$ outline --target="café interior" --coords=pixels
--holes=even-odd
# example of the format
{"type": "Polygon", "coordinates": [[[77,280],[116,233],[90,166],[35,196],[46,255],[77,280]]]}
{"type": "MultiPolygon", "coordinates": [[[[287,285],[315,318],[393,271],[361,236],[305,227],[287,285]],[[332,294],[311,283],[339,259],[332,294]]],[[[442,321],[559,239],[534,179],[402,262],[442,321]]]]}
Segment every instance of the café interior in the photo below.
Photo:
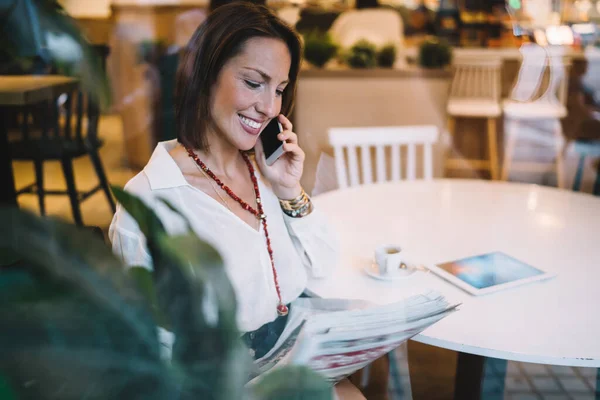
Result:
{"type": "MultiPolygon", "coordinates": [[[[293,112],[289,116],[306,156],[301,185],[341,232],[342,248],[368,258],[370,249],[386,240],[406,247],[418,263],[434,263],[492,251],[502,251],[556,275],[551,281],[477,297],[461,297],[465,319],[451,327],[454,315],[429,334],[425,330],[351,379],[368,399],[600,399],[600,326],[595,320],[600,234],[600,62],[600,0],[266,0],[266,5],[304,38],[304,53],[293,112]]],[[[214,5],[207,0],[58,0],[67,16],[102,58],[102,72],[107,78],[110,102],[101,107],[79,99],[73,112],[67,90],[87,94],[74,69],[43,70],[6,63],[0,70],[0,92],[3,201],[38,215],[60,218],[76,225],[99,228],[106,237],[116,207],[109,186],[122,187],[144,168],[158,142],[175,139],[174,87],[179,54],[214,5]],[[72,143],[72,132],[85,142],[92,136],[93,146],[84,146],[67,159],[56,157],[35,130],[44,130],[33,117],[46,103],[54,106],[45,120],[58,130],[70,117],[77,121],[67,130],[70,137],[57,135],[54,139],[72,143]],[[14,117],[28,108],[32,118],[14,117]],[[52,78],[42,89],[38,76],[52,78]]],[[[422,277],[383,283],[357,273],[370,291],[398,291],[420,284],[422,277]]],[[[77,60],[79,50],[65,36],[46,35],[51,54],[77,60]]],[[[340,261],[361,268],[345,254],[340,261]]]]}

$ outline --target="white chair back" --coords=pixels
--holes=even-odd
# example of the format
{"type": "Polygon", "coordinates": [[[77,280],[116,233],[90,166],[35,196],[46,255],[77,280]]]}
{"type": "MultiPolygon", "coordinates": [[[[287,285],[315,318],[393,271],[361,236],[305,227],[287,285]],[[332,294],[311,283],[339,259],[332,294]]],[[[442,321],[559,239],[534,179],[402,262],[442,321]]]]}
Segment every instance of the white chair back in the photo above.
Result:
{"type": "Polygon", "coordinates": [[[401,180],[402,173],[401,164],[401,148],[406,146],[406,180],[416,180],[417,162],[417,146],[423,146],[423,170],[424,179],[429,180],[433,178],[433,159],[432,154],[433,144],[437,142],[439,133],[437,126],[367,127],[343,128],[329,128],[329,140],[334,149],[335,163],[338,185],[339,189],[362,184],[368,184],[373,182],[371,151],[375,147],[376,182],[401,180]],[[388,180],[386,157],[386,147],[390,147],[391,159],[391,176],[388,180]],[[360,164],[362,174],[359,174],[358,150],[360,149],[360,164]]]}
{"type": "Polygon", "coordinates": [[[536,44],[524,44],[520,49],[522,60],[521,66],[516,80],[511,93],[511,99],[520,102],[543,103],[559,103],[565,106],[568,86],[568,69],[570,66],[570,61],[564,54],[564,48],[547,47],[543,47],[536,44]],[[544,88],[544,76],[547,71],[549,77],[544,88]],[[543,93],[539,95],[540,89],[544,89],[543,93]]]}
{"type": "Polygon", "coordinates": [[[399,52],[403,47],[403,26],[402,21],[399,15],[396,11],[388,9],[366,9],[362,10],[351,10],[343,12],[334,22],[329,31],[333,40],[345,48],[350,47],[360,40],[365,39],[371,42],[377,46],[382,46],[391,43],[395,45],[399,52]]]}
{"type": "Polygon", "coordinates": [[[501,75],[502,59],[498,58],[486,59],[488,58],[460,57],[453,62],[454,73],[450,91],[450,98],[455,98],[479,100],[487,100],[499,102],[501,95],[501,75]]]}
{"type": "Polygon", "coordinates": [[[532,100],[537,93],[541,85],[546,64],[546,51],[542,46],[532,43],[522,45],[519,50],[522,58],[521,65],[516,80],[511,93],[511,99],[517,101],[524,102],[532,100]]]}

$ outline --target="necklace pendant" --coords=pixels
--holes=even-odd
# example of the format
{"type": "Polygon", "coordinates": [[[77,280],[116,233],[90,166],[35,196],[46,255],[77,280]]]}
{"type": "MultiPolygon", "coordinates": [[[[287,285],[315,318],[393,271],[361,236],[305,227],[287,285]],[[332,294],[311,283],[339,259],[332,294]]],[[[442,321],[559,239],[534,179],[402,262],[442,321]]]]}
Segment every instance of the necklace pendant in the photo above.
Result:
{"type": "Polygon", "coordinates": [[[279,316],[283,316],[287,315],[289,311],[287,306],[281,303],[277,306],[277,312],[279,316]]]}

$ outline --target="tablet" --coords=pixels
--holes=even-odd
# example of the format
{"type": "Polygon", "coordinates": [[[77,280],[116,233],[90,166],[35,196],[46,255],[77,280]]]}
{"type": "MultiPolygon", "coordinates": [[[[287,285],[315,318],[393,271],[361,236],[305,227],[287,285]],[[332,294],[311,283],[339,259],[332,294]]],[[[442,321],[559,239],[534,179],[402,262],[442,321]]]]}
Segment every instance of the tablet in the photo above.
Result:
{"type": "Polygon", "coordinates": [[[485,254],[474,256],[430,266],[431,271],[471,294],[476,295],[488,294],[500,290],[550,278],[555,276],[516,259],[502,252],[494,252],[485,254]]]}

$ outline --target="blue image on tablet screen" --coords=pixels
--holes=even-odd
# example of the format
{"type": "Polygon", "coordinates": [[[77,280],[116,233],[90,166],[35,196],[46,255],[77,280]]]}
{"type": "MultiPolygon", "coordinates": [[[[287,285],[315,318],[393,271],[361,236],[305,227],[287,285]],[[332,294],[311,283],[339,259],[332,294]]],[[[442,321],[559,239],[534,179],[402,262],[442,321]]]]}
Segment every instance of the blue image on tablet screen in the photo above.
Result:
{"type": "Polygon", "coordinates": [[[543,274],[543,271],[537,269],[505,254],[500,252],[496,252],[462,259],[438,265],[438,267],[478,289],[482,289],[515,281],[543,274]]]}

